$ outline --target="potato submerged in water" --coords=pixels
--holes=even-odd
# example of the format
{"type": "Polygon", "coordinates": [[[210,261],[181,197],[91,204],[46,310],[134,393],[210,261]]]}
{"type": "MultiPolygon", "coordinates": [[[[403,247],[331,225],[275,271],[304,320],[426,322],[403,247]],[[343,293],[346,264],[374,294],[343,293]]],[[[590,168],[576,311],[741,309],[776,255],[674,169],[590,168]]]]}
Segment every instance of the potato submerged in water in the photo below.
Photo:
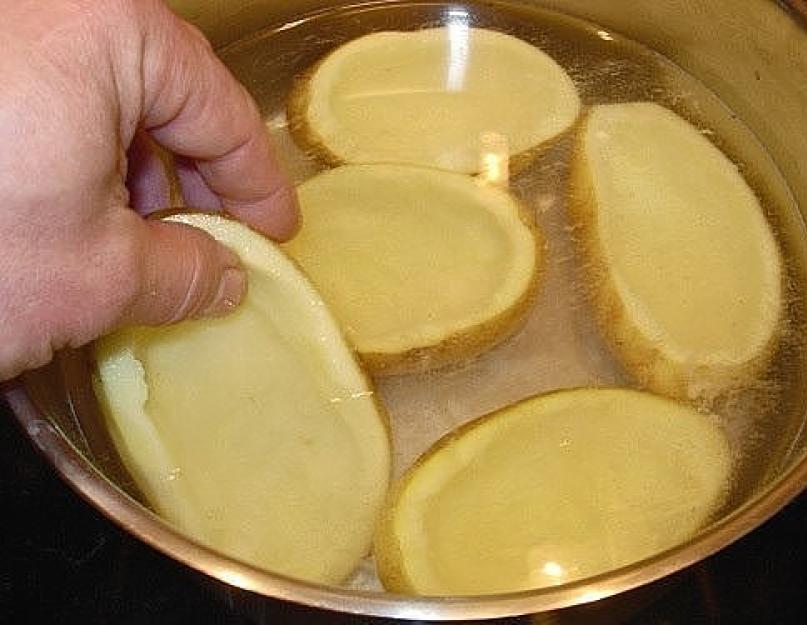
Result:
{"type": "Polygon", "coordinates": [[[480,418],[441,440],[418,461],[397,486],[376,536],[376,556],[381,580],[389,590],[422,595],[476,595],[518,591],[564,583],[603,573],[664,551],[691,537],[717,510],[727,491],[731,465],[728,443],[715,418],[668,399],[624,389],[576,389],[537,396],[480,418]]]}
{"type": "Polygon", "coordinates": [[[420,167],[397,165],[356,165],[339,167],[316,176],[297,187],[304,224],[299,234],[284,247],[309,275],[367,365],[374,373],[387,374],[431,369],[477,355],[516,330],[533,302],[544,257],[535,229],[527,224],[521,205],[506,191],[479,184],[468,176],[420,167]]]}
{"type": "Polygon", "coordinates": [[[215,215],[183,214],[168,218],[203,229],[239,254],[249,274],[249,290],[239,309],[224,318],[188,321],[170,327],[126,329],[101,340],[96,347],[99,374],[96,387],[111,433],[124,462],[156,511],[194,538],[230,556],[272,571],[311,581],[334,583],[344,580],[369,550],[374,526],[387,489],[390,467],[388,431],[366,380],[317,291],[277,247],[242,224],[215,215]]]}
{"type": "Polygon", "coordinates": [[[514,36],[457,22],[446,27],[407,32],[381,32],[363,36],[339,47],[318,64],[291,102],[290,118],[305,142],[325,152],[330,160],[342,163],[408,163],[467,173],[480,171],[481,138],[493,134],[504,140],[509,157],[523,153],[569,129],[577,117],[581,106],[576,87],[564,70],[546,53],[514,36]]]}
{"type": "Polygon", "coordinates": [[[649,103],[636,103],[593,106],[579,129],[572,171],[572,208],[589,268],[588,280],[603,332],[627,368],[647,387],[672,396],[710,398],[749,379],[765,365],[772,353],[782,308],[782,272],[778,248],[759,202],[733,163],[690,124],[662,106],[649,103]]]}

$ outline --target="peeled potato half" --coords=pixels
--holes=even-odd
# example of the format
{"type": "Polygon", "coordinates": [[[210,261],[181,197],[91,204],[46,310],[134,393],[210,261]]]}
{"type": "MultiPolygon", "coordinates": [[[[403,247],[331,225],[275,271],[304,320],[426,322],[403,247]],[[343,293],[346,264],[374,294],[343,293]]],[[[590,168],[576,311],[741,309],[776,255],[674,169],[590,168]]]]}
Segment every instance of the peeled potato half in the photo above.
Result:
{"type": "Polygon", "coordinates": [[[339,167],[316,176],[297,187],[303,218],[302,231],[284,248],[298,261],[322,294],[366,365],[378,374],[430,369],[478,354],[515,330],[532,303],[537,286],[542,257],[533,228],[527,224],[520,205],[508,192],[479,184],[466,175],[404,165],[355,165],[339,167]]]}
{"type": "Polygon", "coordinates": [[[376,520],[386,494],[390,470],[389,435],[368,383],[325,305],[309,282],[278,247],[240,223],[212,214],[177,214],[167,219],[202,229],[238,253],[249,275],[248,294],[235,312],[223,318],[188,321],[168,327],[125,329],[103,339],[95,345],[98,368],[96,390],[112,436],[124,462],[157,512],[199,541],[241,561],[301,579],[332,583],[342,581],[369,551],[376,520]]]}
{"type": "Polygon", "coordinates": [[[292,100],[289,119],[301,130],[306,142],[320,148],[335,162],[362,163],[389,162],[415,164],[468,173],[479,172],[485,150],[485,137],[495,136],[507,145],[507,155],[520,154],[560,134],[574,123],[580,109],[580,100],[573,81],[553,59],[539,49],[515,37],[494,31],[469,27],[466,23],[455,23],[444,27],[408,32],[379,32],[361,37],[339,47],[317,65],[292,100]]]}
{"type": "Polygon", "coordinates": [[[592,275],[589,281],[603,330],[630,371],[651,389],[678,397],[713,397],[758,372],[771,356],[783,307],[781,261],[774,237],[758,200],[733,163],[692,125],[667,109],[650,102],[594,106],[580,127],[572,175],[572,206],[592,275]]]}
{"type": "Polygon", "coordinates": [[[420,595],[476,595],[511,592],[560,584],[589,577],[650,557],[683,542],[701,528],[724,499],[731,469],[728,443],[714,417],[664,398],[626,389],[576,389],[537,396],[481,418],[438,442],[402,479],[381,522],[375,545],[380,578],[389,590],[420,595]]]}

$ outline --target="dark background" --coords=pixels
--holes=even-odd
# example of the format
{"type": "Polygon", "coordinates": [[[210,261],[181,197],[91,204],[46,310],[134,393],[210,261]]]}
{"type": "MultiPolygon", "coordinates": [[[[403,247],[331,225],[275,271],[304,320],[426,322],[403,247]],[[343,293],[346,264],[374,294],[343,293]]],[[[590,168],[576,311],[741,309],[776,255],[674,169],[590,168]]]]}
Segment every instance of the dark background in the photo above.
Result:
{"type": "MultiPolygon", "coordinates": [[[[222,586],[174,562],[124,533],[73,493],[36,452],[4,405],[0,405],[0,624],[78,623],[94,624],[250,624],[256,622],[222,586]]],[[[559,623],[614,623],[668,625],[703,623],[768,623],[782,625],[807,623],[807,492],[768,523],[724,551],[666,581],[583,610],[568,612],[535,622],[559,623]]],[[[380,620],[324,613],[280,602],[266,601],[263,610],[264,623],[348,624],[384,622],[380,620]]],[[[526,617],[512,622],[528,623],[526,617]]]]}

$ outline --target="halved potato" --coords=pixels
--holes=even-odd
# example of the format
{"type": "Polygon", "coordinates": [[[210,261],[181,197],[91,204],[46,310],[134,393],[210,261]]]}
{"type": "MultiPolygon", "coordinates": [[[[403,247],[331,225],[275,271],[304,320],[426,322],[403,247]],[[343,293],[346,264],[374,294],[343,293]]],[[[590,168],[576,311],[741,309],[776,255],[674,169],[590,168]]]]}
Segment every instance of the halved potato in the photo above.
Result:
{"type": "Polygon", "coordinates": [[[412,467],[395,490],[376,537],[375,549],[380,578],[389,590],[422,595],[472,595],[511,592],[559,584],[596,575],[659,553],[690,538],[716,512],[728,489],[731,465],[728,442],[715,418],[668,399],[627,389],[575,389],[537,396],[481,418],[442,439],[412,467]]]}
{"type": "Polygon", "coordinates": [[[783,307],[781,262],[774,236],[757,199],[736,166],[694,127],[669,110],[650,102],[593,106],[580,127],[572,174],[572,207],[591,272],[589,281],[603,331],[629,370],[648,388],[674,396],[711,398],[758,372],[772,353],[783,307]]]}
{"type": "Polygon", "coordinates": [[[126,329],[103,339],[96,344],[98,371],[96,388],[111,433],[124,462],[156,510],[198,540],[242,561],[302,579],[331,583],[343,580],[369,550],[376,521],[386,493],[390,471],[390,452],[387,428],[367,381],[320,296],[293,263],[272,243],[240,223],[215,215],[178,214],[167,219],[201,228],[238,253],[249,274],[249,290],[237,311],[223,318],[188,321],[168,327],[126,329]]]}
{"type": "Polygon", "coordinates": [[[433,368],[476,355],[515,330],[534,299],[542,258],[534,230],[528,225],[516,200],[508,192],[479,184],[466,175],[404,165],[356,165],[339,167],[316,176],[297,187],[304,224],[298,236],[284,247],[299,262],[328,303],[364,362],[376,373],[395,373],[433,368]]]}
{"type": "Polygon", "coordinates": [[[495,135],[508,144],[510,157],[529,150],[569,129],[579,114],[580,102],[575,85],[563,69],[547,54],[520,39],[495,31],[469,27],[461,22],[444,27],[410,32],[378,32],[356,39],[338,48],[317,65],[292,98],[289,117],[306,142],[322,149],[332,161],[354,163],[386,162],[415,164],[468,173],[478,172],[483,165],[485,136],[495,135]]]}

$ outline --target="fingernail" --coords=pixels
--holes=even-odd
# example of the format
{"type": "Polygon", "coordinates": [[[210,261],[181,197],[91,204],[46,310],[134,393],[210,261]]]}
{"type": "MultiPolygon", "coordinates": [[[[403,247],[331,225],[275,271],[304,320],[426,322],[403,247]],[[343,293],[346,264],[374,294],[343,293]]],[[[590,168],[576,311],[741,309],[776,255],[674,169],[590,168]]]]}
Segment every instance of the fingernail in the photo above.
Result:
{"type": "Polygon", "coordinates": [[[217,293],[215,298],[207,308],[201,312],[200,316],[213,317],[223,316],[234,310],[241,301],[246,291],[247,285],[247,278],[246,273],[243,269],[237,268],[227,268],[223,273],[219,284],[217,293]]]}

